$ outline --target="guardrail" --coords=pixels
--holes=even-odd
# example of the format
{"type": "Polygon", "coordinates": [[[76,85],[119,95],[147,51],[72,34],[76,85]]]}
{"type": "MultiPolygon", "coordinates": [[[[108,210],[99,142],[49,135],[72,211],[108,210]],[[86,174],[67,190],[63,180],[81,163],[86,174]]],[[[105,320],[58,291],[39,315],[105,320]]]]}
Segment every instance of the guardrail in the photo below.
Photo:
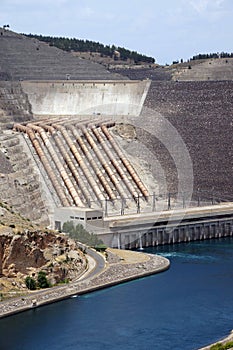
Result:
{"type": "MultiPolygon", "coordinates": [[[[104,217],[119,216],[127,215],[132,214],[140,214],[152,212],[158,212],[170,210],[179,209],[198,207],[214,205],[229,202],[233,202],[232,198],[223,197],[219,194],[214,192],[209,193],[208,191],[202,190],[193,192],[191,200],[187,193],[178,194],[178,192],[171,192],[163,194],[158,195],[154,193],[148,196],[146,202],[143,196],[138,196],[135,201],[132,201],[132,198],[128,197],[122,198],[118,198],[113,200],[105,199],[105,201],[102,201],[102,205],[104,217]]],[[[91,201],[90,204],[91,207],[95,207],[95,202],[91,201]]]]}

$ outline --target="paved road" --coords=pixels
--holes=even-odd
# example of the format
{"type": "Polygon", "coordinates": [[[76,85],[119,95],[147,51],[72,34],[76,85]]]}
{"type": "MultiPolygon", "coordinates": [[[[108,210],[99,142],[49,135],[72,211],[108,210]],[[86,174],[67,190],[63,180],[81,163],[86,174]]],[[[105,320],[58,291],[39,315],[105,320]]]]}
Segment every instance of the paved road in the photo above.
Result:
{"type": "Polygon", "coordinates": [[[105,265],[105,261],[103,257],[98,253],[92,249],[88,248],[86,248],[86,253],[90,256],[96,261],[96,265],[94,269],[82,279],[82,281],[87,279],[91,278],[97,274],[99,274],[104,269],[105,265]]]}

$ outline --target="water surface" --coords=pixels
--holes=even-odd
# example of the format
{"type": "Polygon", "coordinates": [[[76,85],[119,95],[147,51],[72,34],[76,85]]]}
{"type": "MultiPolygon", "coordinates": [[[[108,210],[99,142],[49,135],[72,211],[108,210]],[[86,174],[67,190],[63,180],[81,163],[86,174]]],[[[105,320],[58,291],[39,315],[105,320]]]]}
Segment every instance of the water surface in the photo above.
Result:
{"type": "Polygon", "coordinates": [[[105,349],[120,350],[148,350],[152,349],[167,350],[175,349],[184,350],[196,349],[227,335],[233,327],[233,256],[232,252],[233,242],[232,237],[219,240],[213,240],[145,249],[146,252],[160,254],[171,259],[171,268],[166,272],[96,292],[88,294],[29,311],[0,320],[0,350],[24,350],[28,349],[39,350],[74,350],[78,349],[95,350],[105,349]]]}

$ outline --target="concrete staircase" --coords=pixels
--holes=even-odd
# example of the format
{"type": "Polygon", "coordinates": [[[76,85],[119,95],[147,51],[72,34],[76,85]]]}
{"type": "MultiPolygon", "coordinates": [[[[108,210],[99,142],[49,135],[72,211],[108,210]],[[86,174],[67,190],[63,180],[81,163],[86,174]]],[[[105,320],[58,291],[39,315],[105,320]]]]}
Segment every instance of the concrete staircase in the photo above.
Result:
{"type": "Polygon", "coordinates": [[[0,128],[8,128],[12,127],[13,121],[21,122],[27,120],[31,120],[32,118],[30,103],[28,101],[27,95],[23,91],[21,86],[19,82],[9,82],[11,81],[6,82],[0,81],[0,108],[2,111],[0,118],[0,128]]]}
{"type": "Polygon", "coordinates": [[[32,221],[46,225],[49,223],[48,214],[43,197],[42,190],[38,175],[33,168],[31,160],[25,152],[22,143],[17,135],[13,135],[11,131],[5,131],[4,133],[0,133],[0,148],[1,154],[0,161],[0,202],[8,202],[8,205],[12,206],[14,211],[21,214],[24,218],[34,220],[32,221]]]}

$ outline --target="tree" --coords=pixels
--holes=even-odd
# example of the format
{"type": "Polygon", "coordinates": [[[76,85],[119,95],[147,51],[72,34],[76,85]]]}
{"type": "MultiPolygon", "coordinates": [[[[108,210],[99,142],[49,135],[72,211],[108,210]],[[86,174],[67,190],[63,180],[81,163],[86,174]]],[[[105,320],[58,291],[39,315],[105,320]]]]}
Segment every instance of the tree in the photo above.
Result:
{"type": "Polygon", "coordinates": [[[73,234],[75,231],[75,227],[73,222],[71,221],[67,221],[69,222],[66,222],[63,224],[62,231],[66,233],[73,234]]]}
{"type": "Polygon", "coordinates": [[[46,273],[43,271],[39,271],[37,279],[38,287],[41,288],[48,288],[50,286],[46,276],[46,273]]]}
{"type": "Polygon", "coordinates": [[[30,290],[35,290],[36,288],[36,283],[35,279],[29,276],[28,275],[25,279],[25,283],[27,288],[30,290]]]}
{"type": "Polygon", "coordinates": [[[103,244],[103,241],[99,239],[97,235],[92,233],[90,233],[86,230],[84,228],[81,224],[77,224],[75,227],[72,221],[67,221],[69,222],[64,223],[62,229],[62,231],[68,233],[71,238],[75,240],[93,247],[100,244],[103,244]]]}
{"type": "Polygon", "coordinates": [[[83,52],[97,52],[105,56],[113,57],[114,51],[118,51],[122,60],[126,60],[129,59],[137,63],[141,62],[154,63],[155,59],[151,57],[141,54],[135,51],[131,51],[127,49],[113,45],[104,45],[98,42],[88,40],[84,40],[73,38],[56,37],[46,36],[31,34],[23,34],[31,38],[35,38],[39,40],[47,43],[51,46],[54,46],[66,51],[83,52]]]}

